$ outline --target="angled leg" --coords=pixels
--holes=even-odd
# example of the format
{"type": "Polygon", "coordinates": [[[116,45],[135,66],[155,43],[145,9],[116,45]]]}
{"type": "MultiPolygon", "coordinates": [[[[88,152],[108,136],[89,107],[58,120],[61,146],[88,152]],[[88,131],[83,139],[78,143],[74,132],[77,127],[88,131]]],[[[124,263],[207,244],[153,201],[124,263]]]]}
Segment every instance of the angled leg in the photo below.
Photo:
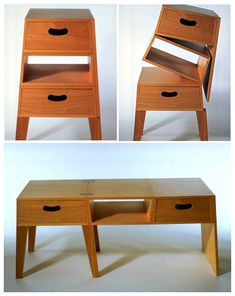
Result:
{"type": "Polygon", "coordinates": [[[99,273],[97,259],[96,250],[96,246],[95,233],[94,229],[92,225],[84,225],[82,226],[85,242],[89,259],[90,263],[90,265],[93,277],[99,277],[99,273]]]}
{"type": "Polygon", "coordinates": [[[17,117],[17,121],[16,134],[16,140],[26,140],[28,128],[29,122],[29,117],[17,117]]]}
{"type": "Polygon", "coordinates": [[[101,127],[101,122],[99,117],[95,118],[89,118],[89,124],[91,136],[92,141],[93,140],[102,140],[101,127]]]}
{"type": "Polygon", "coordinates": [[[27,234],[27,227],[25,226],[17,226],[16,241],[16,278],[22,278],[23,276],[24,263],[26,246],[27,234]]]}
{"type": "Polygon", "coordinates": [[[98,228],[96,224],[94,227],[95,242],[96,244],[96,251],[99,252],[100,250],[100,245],[99,241],[98,228]]]}
{"type": "Polygon", "coordinates": [[[36,226],[32,226],[28,227],[28,252],[34,252],[35,248],[35,244],[36,232],[36,226]]]}
{"type": "Polygon", "coordinates": [[[219,275],[219,268],[218,251],[217,234],[216,223],[202,223],[201,226],[202,247],[202,251],[206,254],[208,260],[212,268],[216,275],[219,275]]]}
{"type": "Polygon", "coordinates": [[[146,113],[146,111],[136,111],[135,118],[134,135],[134,141],[141,141],[141,139],[143,132],[145,119],[146,113]]]}
{"type": "Polygon", "coordinates": [[[197,117],[197,118],[199,133],[201,141],[208,141],[208,133],[207,122],[207,118],[206,109],[201,110],[203,111],[196,111],[197,117]]]}

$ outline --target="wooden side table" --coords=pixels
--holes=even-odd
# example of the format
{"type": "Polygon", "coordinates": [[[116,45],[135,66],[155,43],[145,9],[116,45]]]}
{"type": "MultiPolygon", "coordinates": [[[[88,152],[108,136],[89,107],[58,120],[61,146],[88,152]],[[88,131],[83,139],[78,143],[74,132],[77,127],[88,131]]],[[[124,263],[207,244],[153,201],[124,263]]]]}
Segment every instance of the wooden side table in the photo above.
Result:
{"type": "Polygon", "coordinates": [[[29,121],[29,117],[88,117],[91,135],[92,140],[101,140],[101,131],[98,80],[96,48],[95,25],[95,21],[89,9],[30,9],[25,20],[20,86],[16,135],[16,140],[26,140],[29,121]],[[29,56],[84,56],[88,58],[88,64],[29,64],[29,56]]]}
{"type": "Polygon", "coordinates": [[[137,92],[135,126],[134,141],[140,141],[143,133],[146,111],[196,111],[197,118],[200,137],[202,141],[208,140],[208,135],[206,114],[206,110],[203,106],[203,97],[200,83],[192,80],[186,79],[183,77],[174,73],[164,70],[158,67],[143,67],[138,81],[137,92]]]}
{"type": "Polygon", "coordinates": [[[175,224],[196,223],[201,223],[202,241],[202,247],[215,274],[219,276],[219,268],[217,236],[215,196],[204,183],[201,179],[122,179],[118,180],[103,180],[69,181],[30,181],[17,199],[17,240],[16,263],[16,278],[23,278],[23,269],[27,235],[29,233],[29,251],[34,251],[36,226],[41,225],[82,225],[87,250],[93,277],[99,276],[96,252],[100,250],[97,225],[175,224]]]}
{"type": "Polygon", "coordinates": [[[216,53],[220,22],[220,17],[213,11],[185,5],[163,5],[161,11],[159,19],[153,36],[143,58],[143,60],[157,67],[156,70],[147,70],[143,67],[141,72],[137,87],[136,110],[135,116],[134,141],[140,141],[142,136],[145,118],[145,112],[152,110],[196,111],[200,136],[201,141],[208,141],[207,121],[206,110],[203,106],[203,97],[202,92],[198,89],[203,87],[207,102],[210,100],[212,82],[216,53]],[[170,53],[158,49],[156,45],[160,41],[188,51],[197,55],[197,63],[194,63],[170,53]],[[184,91],[188,88],[188,92],[184,91]]]}

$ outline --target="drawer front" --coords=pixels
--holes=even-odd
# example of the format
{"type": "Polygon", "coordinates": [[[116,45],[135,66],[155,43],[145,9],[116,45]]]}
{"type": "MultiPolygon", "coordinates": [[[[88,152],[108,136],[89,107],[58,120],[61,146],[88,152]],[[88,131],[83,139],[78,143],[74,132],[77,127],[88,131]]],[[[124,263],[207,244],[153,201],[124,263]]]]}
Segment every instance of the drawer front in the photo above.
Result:
{"type": "Polygon", "coordinates": [[[158,87],[140,87],[139,89],[137,101],[137,110],[199,110],[203,108],[203,104],[200,87],[164,87],[166,88],[158,87]]]}
{"type": "Polygon", "coordinates": [[[27,22],[27,25],[25,41],[25,49],[28,50],[91,50],[92,42],[91,44],[90,22],[73,22],[41,21],[34,21],[32,22],[27,22]]]}
{"type": "Polygon", "coordinates": [[[90,89],[70,90],[62,89],[22,89],[21,93],[20,114],[22,116],[33,116],[31,117],[49,116],[53,117],[54,116],[64,117],[69,116],[69,117],[84,116],[94,116],[96,113],[96,104],[94,95],[94,91],[90,89]]]}
{"type": "Polygon", "coordinates": [[[211,200],[208,198],[179,198],[175,199],[165,198],[163,199],[158,199],[156,205],[156,210],[155,219],[156,223],[193,223],[212,222],[211,205],[211,200]]]}
{"type": "Polygon", "coordinates": [[[193,41],[205,44],[212,45],[216,42],[215,37],[216,39],[216,32],[217,20],[216,18],[204,16],[200,14],[193,13],[165,8],[164,8],[161,15],[156,33],[158,34],[185,40],[193,41]]]}
{"type": "Polygon", "coordinates": [[[18,215],[17,224],[20,225],[68,225],[85,223],[87,222],[85,209],[84,202],[82,201],[47,200],[22,200],[18,202],[18,207],[17,211],[18,215]]]}

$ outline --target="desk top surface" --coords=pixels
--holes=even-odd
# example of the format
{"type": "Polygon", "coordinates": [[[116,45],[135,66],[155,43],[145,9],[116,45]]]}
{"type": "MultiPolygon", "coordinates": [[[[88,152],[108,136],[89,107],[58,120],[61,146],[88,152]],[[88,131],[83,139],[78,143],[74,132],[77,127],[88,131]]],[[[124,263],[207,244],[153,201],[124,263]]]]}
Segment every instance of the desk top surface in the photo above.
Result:
{"type": "Polygon", "coordinates": [[[173,178],[169,179],[110,179],[88,180],[38,180],[30,181],[25,187],[18,198],[23,199],[59,198],[78,199],[105,199],[114,198],[112,199],[131,198],[176,197],[214,197],[213,193],[200,178],[173,178]]]}

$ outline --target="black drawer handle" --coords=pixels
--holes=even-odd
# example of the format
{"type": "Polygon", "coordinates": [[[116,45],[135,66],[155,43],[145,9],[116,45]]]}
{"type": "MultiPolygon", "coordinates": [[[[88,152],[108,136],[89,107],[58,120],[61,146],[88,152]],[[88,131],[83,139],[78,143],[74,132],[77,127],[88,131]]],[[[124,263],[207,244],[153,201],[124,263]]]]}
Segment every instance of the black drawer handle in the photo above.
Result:
{"type": "Polygon", "coordinates": [[[55,206],[45,206],[47,205],[43,206],[43,209],[44,211],[53,212],[61,210],[61,207],[59,205],[55,206]]]}
{"type": "Polygon", "coordinates": [[[175,205],[175,209],[180,210],[186,210],[192,208],[192,204],[190,203],[186,204],[177,204],[175,205]]]}
{"type": "Polygon", "coordinates": [[[66,28],[58,29],[54,28],[50,28],[48,31],[49,34],[52,35],[56,36],[60,36],[68,34],[68,29],[66,28]]]}
{"type": "Polygon", "coordinates": [[[175,97],[179,94],[175,91],[171,92],[163,91],[162,93],[161,91],[161,96],[166,97],[175,97]]]}
{"type": "Polygon", "coordinates": [[[67,99],[67,96],[65,95],[48,95],[48,100],[53,101],[63,101],[67,99]]]}
{"type": "Polygon", "coordinates": [[[180,22],[181,24],[187,26],[196,26],[197,25],[197,21],[193,20],[189,20],[182,18],[181,17],[180,22]]]}

